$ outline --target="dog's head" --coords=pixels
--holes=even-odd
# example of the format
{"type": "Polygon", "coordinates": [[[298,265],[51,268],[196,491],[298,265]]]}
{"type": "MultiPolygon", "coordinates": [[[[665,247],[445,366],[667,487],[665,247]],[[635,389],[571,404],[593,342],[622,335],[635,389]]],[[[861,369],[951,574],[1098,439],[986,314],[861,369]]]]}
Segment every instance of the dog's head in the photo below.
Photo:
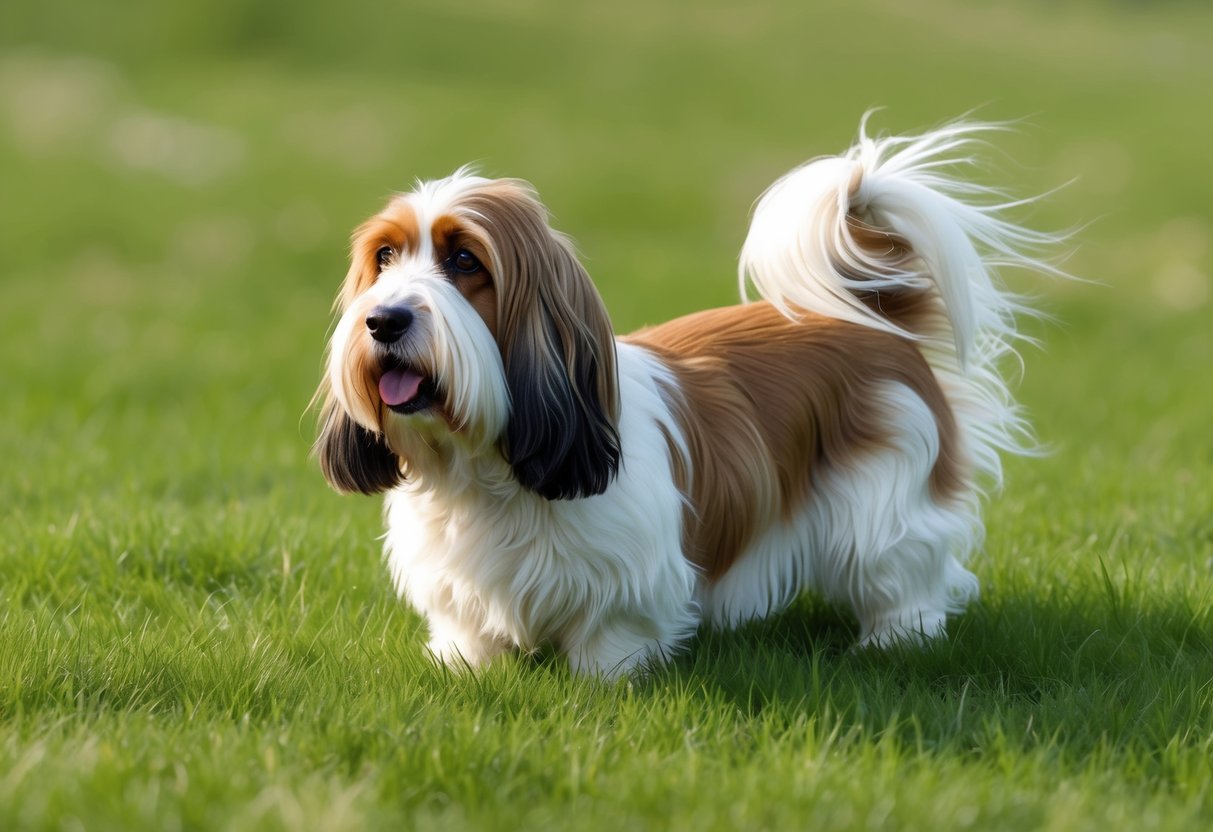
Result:
{"type": "Polygon", "coordinates": [[[406,477],[439,476],[457,453],[479,458],[493,453],[505,461],[517,483],[551,500],[601,494],[616,474],[619,465],[618,398],[613,334],[603,303],[567,239],[550,227],[547,212],[527,183],[516,180],[487,180],[461,171],[396,198],[354,233],[350,268],[335,303],[341,315],[330,340],[317,451],[327,480],[338,490],[374,493],[394,487],[406,477]]]}

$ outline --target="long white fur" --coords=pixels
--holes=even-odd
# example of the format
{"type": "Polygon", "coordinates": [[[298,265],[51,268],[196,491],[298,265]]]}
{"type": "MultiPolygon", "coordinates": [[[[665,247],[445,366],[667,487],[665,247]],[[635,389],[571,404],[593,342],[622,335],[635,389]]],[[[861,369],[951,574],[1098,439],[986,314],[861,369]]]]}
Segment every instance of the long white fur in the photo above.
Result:
{"type": "Polygon", "coordinates": [[[668,375],[657,359],[638,347],[618,345],[620,393],[624,405],[619,427],[623,458],[618,479],[601,495],[569,501],[548,501],[512,482],[505,462],[497,455],[461,456],[453,464],[470,468],[452,489],[418,479],[391,492],[387,499],[387,557],[397,591],[427,616],[431,628],[430,650],[442,660],[478,664],[511,645],[531,649],[548,640],[557,643],[577,669],[607,675],[625,673],[647,658],[658,658],[684,641],[699,623],[692,599],[698,575],[681,553],[682,497],[674,483],[665,440],[658,425],[674,426],[674,419],[655,381],[668,375]]]}
{"type": "MultiPolygon", "coordinates": [[[[919,340],[954,409],[973,476],[969,494],[941,503],[931,493],[927,481],[939,452],[938,429],[927,405],[903,384],[885,383],[877,393],[884,406],[871,416],[883,422],[893,442],[844,469],[814,473],[812,501],[796,516],[768,527],[719,581],[708,584],[682,553],[683,498],[674,481],[667,435],[689,463],[684,436],[665,393],[678,382],[659,357],[635,345],[618,344],[621,462],[619,477],[600,496],[549,502],[517,484],[499,453],[448,430],[429,416],[388,416],[384,429],[392,446],[429,456],[432,462],[387,496],[386,554],[394,585],[430,624],[430,649],[440,661],[478,665],[505,649],[554,642],[580,671],[616,676],[677,649],[703,620],[727,627],[780,609],[806,587],[856,610],[863,643],[886,644],[941,635],[947,614],[959,611],[977,592],[977,580],[962,564],[982,539],[979,484],[1001,479],[1000,453],[1029,447],[1027,427],[998,370],[1012,347],[1019,304],[997,281],[996,268],[1006,265],[1053,271],[1031,254],[1053,240],[1001,219],[997,208],[968,202],[994,193],[945,175],[981,128],[955,125],[915,138],[872,139],[864,135],[846,155],[813,161],[777,181],[760,200],[741,256],[741,278],[794,319],[798,307],[919,340]],[[937,287],[952,323],[945,333],[905,333],[854,298],[852,289],[872,290],[874,281],[937,287]],[[845,225],[848,211],[905,239],[919,255],[918,268],[890,276],[868,261],[845,225]],[[842,268],[872,278],[854,282],[842,268]]],[[[463,385],[459,409],[483,438],[501,432],[508,400],[494,341],[483,323],[419,256],[385,273],[366,303],[408,298],[432,309],[431,364],[447,384],[463,385]]],[[[473,180],[463,170],[450,179],[424,185],[410,197],[425,227],[473,180]]],[[[334,335],[332,386],[341,397],[340,343],[366,312],[362,302],[353,304],[334,335]]]]}

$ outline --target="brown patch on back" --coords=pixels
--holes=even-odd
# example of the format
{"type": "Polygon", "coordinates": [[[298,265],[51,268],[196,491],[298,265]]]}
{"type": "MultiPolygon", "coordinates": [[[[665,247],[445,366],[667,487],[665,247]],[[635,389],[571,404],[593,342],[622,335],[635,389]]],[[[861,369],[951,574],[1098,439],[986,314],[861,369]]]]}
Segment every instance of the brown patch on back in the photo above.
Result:
{"type": "Polygon", "coordinates": [[[941,500],[955,494],[964,485],[964,468],[958,451],[955,418],[929,365],[913,342],[889,333],[811,313],[794,322],[766,302],[700,312],[633,334],[625,339],[657,352],[669,363],[678,379],[684,411],[679,414],[688,442],[692,472],[682,471],[678,461],[674,472],[690,501],[684,524],[686,554],[712,581],[724,574],[760,530],[776,518],[788,519],[809,499],[813,472],[846,464],[860,454],[888,446],[887,421],[897,415],[881,412],[874,395],[880,382],[901,382],[919,395],[932,411],[939,429],[941,451],[930,478],[931,491],[941,500]]]}

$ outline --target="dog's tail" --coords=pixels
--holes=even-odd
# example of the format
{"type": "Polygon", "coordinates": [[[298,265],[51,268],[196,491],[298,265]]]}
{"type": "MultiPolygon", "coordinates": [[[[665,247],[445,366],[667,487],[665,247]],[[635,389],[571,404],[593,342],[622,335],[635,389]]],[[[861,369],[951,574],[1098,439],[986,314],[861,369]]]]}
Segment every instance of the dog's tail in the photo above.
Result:
{"type": "Polygon", "coordinates": [[[1009,200],[999,191],[958,178],[957,170],[971,164],[979,136],[999,128],[995,125],[956,123],[919,136],[871,138],[861,124],[859,142],[842,156],[814,159],[777,180],[759,199],[739,263],[743,298],[749,285],[789,317],[798,318],[803,310],[890,332],[918,341],[950,401],[962,431],[974,471],[989,485],[1001,484],[1000,450],[1027,454],[1038,447],[1002,375],[1006,361],[1016,358],[1017,316],[1035,313],[1001,284],[999,269],[1016,268],[1060,274],[1043,256],[1061,237],[1025,229],[1004,218],[1005,209],[1024,203],[1009,200]]]}

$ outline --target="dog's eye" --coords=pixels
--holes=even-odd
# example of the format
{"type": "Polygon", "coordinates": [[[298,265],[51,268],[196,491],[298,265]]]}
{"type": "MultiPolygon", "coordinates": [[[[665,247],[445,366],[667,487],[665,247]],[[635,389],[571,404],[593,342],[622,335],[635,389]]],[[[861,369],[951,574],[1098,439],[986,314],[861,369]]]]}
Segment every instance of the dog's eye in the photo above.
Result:
{"type": "Polygon", "coordinates": [[[389,246],[382,246],[376,253],[377,264],[381,270],[387,267],[395,254],[395,250],[389,246]]]}
{"type": "Polygon", "coordinates": [[[473,273],[479,270],[481,266],[477,258],[469,251],[465,249],[460,249],[453,254],[449,261],[453,270],[458,273],[469,274],[473,273]]]}

